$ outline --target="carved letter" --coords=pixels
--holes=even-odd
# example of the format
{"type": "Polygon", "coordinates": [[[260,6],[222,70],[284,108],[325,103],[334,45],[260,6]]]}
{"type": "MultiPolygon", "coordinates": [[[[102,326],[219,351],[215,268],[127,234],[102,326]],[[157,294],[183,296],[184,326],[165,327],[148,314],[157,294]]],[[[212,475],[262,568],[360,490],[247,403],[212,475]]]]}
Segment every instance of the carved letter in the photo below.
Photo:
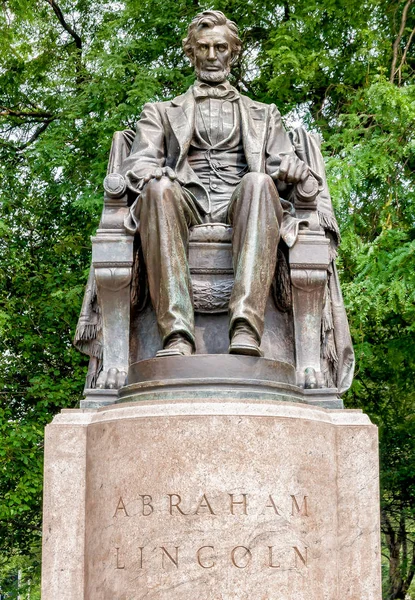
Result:
{"type": "Polygon", "coordinates": [[[203,508],[207,508],[210,514],[215,515],[214,511],[213,511],[211,506],[205,494],[204,493],[196,509],[195,513],[196,515],[199,514],[199,509],[203,508]]]}
{"type": "Polygon", "coordinates": [[[268,499],[268,503],[265,505],[265,509],[268,508],[272,508],[274,511],[276,515],[280,515],[280,514],[276,505],[272,497],[272,495],[269,495],[268,499]]]}
{"type": "Polygon", "coordinates": [[[234,494],[229,494],[230,498],[230,504],[231,514],[234,515],[234,506],[238,505],[242,505],[243,507],[243,514],[247,515],[247,495],[245,494],[241,494],[244,500],[240,501],[234,501],[234,494]]]}
{"type": "Polygon", "coordinates": [[[303,516],[308,516],[307,496],[304,496],[303,504],[302,505],[300,509],[300,507],[295,496],[291,494],[292,502],[292,516],[299,513],[303,516]]]}
{"type": "Polygon", "coordinates": [[[119,554],[120,547],[116,547],[116,569],[125,569],[125,565],[120,563],[119,554]]]}
{"type": "Polygon", "coordinates": [[[197,550],[197,560],[199,565],[203,568],[211,568],[215,566],[215,562],[213,562],[210,564],[202,564],[202,562],[200,554],[202,550],[206,548],[214,550],[214,547],[212,546],[203,546],[197,550]]]}
{"type": "Polygon", "coordinates": [[[120,497],[116,508],[113,517],[117,516],[116,515],[119,510],[123,511],[125,516],[129,518],[129,514],[128,514],[122,497],[120,497]]]}
{"type": "Polygon", "coordinates": [[[162,551],[163,551],[162,556],[162,565],[164,569],[165,567],[164,563],[165,559],[164,557],[167,556],[174,565],[178,568],[178,551],[179,547],[175,547],[175,557],[174,559],[168,551],[167,551],[165,547],[161,547],[162,551]]]}
{"type": "Polygon", "coordinates": [[[232,550],[231,555],[231,560],[233,565],[238,568],[246,568],[248,565],[252,557],[251,551],[247,548],[243,546],[237,546],[232,550]],[[246,564],[240,565],[242,564],[237,564],[237,563],[235,559],[235,555],[238,549],[242,549],[245,551],[241,558],[242,559],[246,557],[247,557],[247,559],[246,564]]]}
{"type": "Polygon", "coordinates": [[[139,495],[142,499],[142,515],[144,516],[148,516],[153,513],[153,507],[151,503],[153,498],[149,495],[139,495]]]}
{"type": "Polygon", "coordinates": [[[273,565],[273,547],[268,547],[269,553],[269,562],[268,566],[272,568],[280,568],[280,564],[275,565],[274,563],[273,565]]]}
{"type": "Polygon", "coordinates": [[[143,567],[143,547],[139,547],[140,552],[139,563],[139,568],[142,569],[143,567]]]}
{"type": "Polygon", "coordinates": [[[306,546],[304,555],[301,554],[297,547],[293,547],[295,558],[295,566],[297,569],[298,565],[298,557],[304,565],[305,566],[307,566],[307,548],[306,546]]]}
{"type": "Polygon", "coordinates": [[[169,511],[172,516],[173,512],[172,508],[177,508],[178,512],[181,514],[186,516],[186,513],[182,511],[179,505],[180,505],[181,501],[181,496],[177,494],[168,494],[169,498],[169,511]],[[178,501],[175,503],[173,503],[173,498],[174,498],[178,501]]]}

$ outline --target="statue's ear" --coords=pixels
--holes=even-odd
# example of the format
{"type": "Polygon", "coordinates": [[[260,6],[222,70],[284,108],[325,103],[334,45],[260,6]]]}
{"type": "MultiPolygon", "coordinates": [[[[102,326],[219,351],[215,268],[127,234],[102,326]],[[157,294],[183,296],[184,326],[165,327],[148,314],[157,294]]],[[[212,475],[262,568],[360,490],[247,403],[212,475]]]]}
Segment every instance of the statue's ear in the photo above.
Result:
{"type": "Polygon", "coordinates": [[[194,65],[194,55],[193,48],[185,48],[184,50],[185,54],[189,60],[192,65],[194,65]]]}

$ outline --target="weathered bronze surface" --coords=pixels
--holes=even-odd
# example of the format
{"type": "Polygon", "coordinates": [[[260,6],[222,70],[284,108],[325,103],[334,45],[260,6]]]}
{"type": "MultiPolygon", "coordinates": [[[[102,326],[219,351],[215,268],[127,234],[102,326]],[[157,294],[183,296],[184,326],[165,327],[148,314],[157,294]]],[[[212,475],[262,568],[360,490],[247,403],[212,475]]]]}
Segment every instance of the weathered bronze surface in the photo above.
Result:
{"type": "MultiPolygon", "coordinates": [[[[263,400],[284,401],[309,404],[326,408],[343,408],[342,400],[336,394],[337,390],[327,388],[319,389],[303,389],[298,386],[295,367],[288,363],[253,356],[209,354],[211,355],[173,356],[139,361],[129,366],[129,383],[120,390],[118,402],[127,403],[138,401],[197,400],[210,398],[219,401],[249,400],[254,402],[263,400]]],[[[92,396],[89,405],[93,406],[92,396]]]]}
{"type": "MultiPolygon", "coordinates": [[[[241,48],[236,25],[218,11],[205,11],[194,18],[182,46],[195,68],[197,80],[184,94],[170,101],[146,104],[135,132],[117,132],[114,137],[105,184],[105,203],[100,227],[93,241],[92,269],[74,343],[91,357],[86,389],[118,389],[125,384],[130,363],[129,383],[140,382],[140,362],[157,356],[157,378],[162,361],[168,357],[227,353],[247,355],[290,364],[296,379],[289,384],[305,389],[332,389],[335,395],[349,388],[353,375],[354,355],[334,261],[340,237],[326,182],[324,166],[317,137],[301,129],[287,134],[276,106],[255,102],[230,85],[227,78],[241,48]]],[[[198,356],[196,370],[211,369],[205,358],[198,356]]],[[[243,370],[237,375],[243,381],[243,370]]]]}

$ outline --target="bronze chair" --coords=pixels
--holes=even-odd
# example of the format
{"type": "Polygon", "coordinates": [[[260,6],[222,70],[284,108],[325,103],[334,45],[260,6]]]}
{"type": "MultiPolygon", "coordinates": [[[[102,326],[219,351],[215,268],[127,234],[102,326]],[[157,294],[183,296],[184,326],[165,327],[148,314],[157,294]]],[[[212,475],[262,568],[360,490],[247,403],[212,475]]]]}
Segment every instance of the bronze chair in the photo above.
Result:
{"type": "MultiPolygon", "coordinates": [[[[116,390],[125,384],[129,365],[152,357],[161,346],[154,313],[146,293],[144,261],[141,257],[139,235],[135,238],[126,231],[124,222],[132,202],[123,177],[119,174],[120,166],[130,151],[135,132],[128,130],[114,134],[104,187],[105,191],[103,211],[97,234],[93,237],[92,266],[74,344],[91,357],[86,388],[107,388],[116,390]]],[[[353,353],[348,339],[336,340],[335,323],[346,319],[343,306],[333,305],[332,296],[340,293],[334,262],[338,236],[338,230],[329,199],[323,193],[320,208],[317,200],[307,198],[295,200],[296,215],[305,223],[290,249],[280,243],[277,271],[267,308],[262,346],[264,357],[294,365],[297,385],[303,388],[336,388],[340,390],[346,386],[353,368],[353,353]]],[[[232,228],[223,224],[207,224],[193,227],[189,237],[189,263],[192,280],[196,326],[196,350],[198,354],[222,354],[227,352],[227,308],[233,284],[233,273],[231,247],[232,228]]],[[[315,164],[321,157],[314,140],[303,129],[294,133],[293,142],[300,157],[313,167],[324,171],[324,166],[315,164]]]]}

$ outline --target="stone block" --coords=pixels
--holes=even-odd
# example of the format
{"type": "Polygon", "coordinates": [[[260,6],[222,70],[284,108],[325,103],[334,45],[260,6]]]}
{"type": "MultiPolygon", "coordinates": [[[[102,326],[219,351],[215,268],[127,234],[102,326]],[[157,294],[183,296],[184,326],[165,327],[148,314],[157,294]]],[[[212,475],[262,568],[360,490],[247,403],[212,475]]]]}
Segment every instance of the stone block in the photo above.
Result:
{"type": "Polygon", "coordinates": [[[284,402],[235,399],[224,402],[207,399],[126,403],[89,411],[72,410],[61,412],[47,428],[44,531],[43,600],[381,600],[377,429],[361,411],[335,410],[284,402]]]}
{"type": "Polygon", "coordinates": [[[92,414],[82,410],[64,411],[59,415],[63,425],[52,424],[46,427],[45,438],[44,498],[43,509],[44,518],[43,527],[42,598],[58,600],[84,599],[84,558],[86,514],[85,497],[87,483],[86,466],[87,438],[87,427],[91,419],[92,414]]]}

